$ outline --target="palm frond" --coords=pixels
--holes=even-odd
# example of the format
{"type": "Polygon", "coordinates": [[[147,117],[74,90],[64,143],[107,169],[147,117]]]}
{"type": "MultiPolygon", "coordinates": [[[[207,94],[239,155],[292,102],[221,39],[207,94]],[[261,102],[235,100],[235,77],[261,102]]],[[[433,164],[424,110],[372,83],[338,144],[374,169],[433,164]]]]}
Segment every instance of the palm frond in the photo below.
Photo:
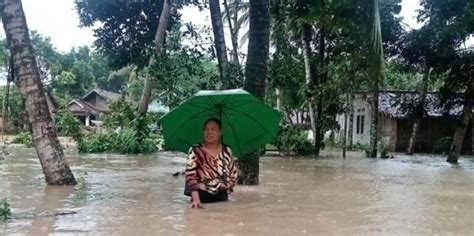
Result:
{"type": "Polygon", "coordinates": [[[249,31],[247,30],[242,36],[239,41],[239,48],[241,49],[244,44],[248,41],[249,37],[249,31]]]}
{"type": "Polygon", "coordinates": [[[384,57],[383,54],[383,45],[381,29],[381,24],[379,4],[379,0],[372,0],[371,9],[371,22],[370,45],[369,58],[371,58],[371,71],[373,74],[373,76],[377,76],[377,80],[382,76],[383,72],[384,57]]]}

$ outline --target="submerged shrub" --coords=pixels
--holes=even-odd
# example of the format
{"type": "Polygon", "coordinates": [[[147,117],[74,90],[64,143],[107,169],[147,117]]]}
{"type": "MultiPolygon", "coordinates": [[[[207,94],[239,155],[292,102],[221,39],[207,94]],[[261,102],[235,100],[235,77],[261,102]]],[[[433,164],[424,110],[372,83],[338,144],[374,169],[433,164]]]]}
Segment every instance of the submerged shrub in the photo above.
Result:
{"type": "Polygon", "coordinates": [[[22,144],[26,146],[27,147],[33,147],[34,145],[33,139],[31,134],[28,132],[23,132],[19,134],[11,141],[11,143],[18,144],[22,144]]]}
{"type": "Polygon", "coordinates": [[[307,135],[306,132],[304,132],[300,131],[300,132],[291,145],[293,151],[298,155],[309,155],[313,153],[314,153],[315,148],[312,142],[307,139],[307,135]]]}
{"type": "Polygon", "coordinates": [[[61,115],[58,123],[61,128],[61,133],[65,135],[70,136],[80,145],[83,140],[82,125],[80,121],[70,112],[65,112],[61,114],[61,115]]]}
{"type": "Polygon", "coordinates": [[[274,144],[280,152],[284,152],[286,154],[293,153],[297,155],[308,155],[314,152],[314,145],[311,141],[307,139],[307,132],[293,125],[286,124],[281,127],[279,133],[276,143],[274,144]]]}
{"type": "Polygon", "coordinates": [[[139,136],[136,131],[129,128],[125,128],[109,133],[91,134],[85,136],[83,143],[79,148],[79,152],[90,153],[102,153],[106,152],[113,153],[125,154],[152,153],[158,151],[158,142],[161,141],[157,138],[151,137],[146,137],[140,141],[139,136]]]}
{"type": "Polygon", "coordinates": [[[0,217],[3,218],[4,221],[11,218],[11,210],[10,205],[7,198],[6,198],[1,201],[0,202],[0,217]]]}
{"type": "Polygon", "coordinates": [[[161,114],[156,114],[150,113],[145,116],[136,115],[132,108],[132,104],[126,101],[124,96],[118,101],[110,105],[110,111],[105,115],[103,125],[104,131],[97,133],[83,134],[83,127],[73,115],[67,113],[63,114],[60,121],[63,128],[63,133],[73,137],[77,144],[79,152],[84,153],[104,153],[135,154],[142,153],[146,154],[155,152],[159,150],[158,146],[163,144],[162,138],[151,131],[150,126],[156,123],[161,114]]]}

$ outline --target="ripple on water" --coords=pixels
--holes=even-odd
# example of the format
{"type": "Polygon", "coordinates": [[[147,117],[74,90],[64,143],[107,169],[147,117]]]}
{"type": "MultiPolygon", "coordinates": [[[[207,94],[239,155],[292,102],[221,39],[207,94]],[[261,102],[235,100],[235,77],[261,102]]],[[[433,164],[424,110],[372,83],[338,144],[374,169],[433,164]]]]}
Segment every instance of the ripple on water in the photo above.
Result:
{"type": "Polygon", "coordinates": [[[31,150],[16,149],[0,166],[0,197],[10,197],[15,219],[0,224],[0,234],[30,234],[34,232],[44,234],[52,233],[69,234],[83,233],[139,235],[160,234],[207,234],[212,233],[226,235],[255,234],[269,235],[334,234],[467,234],[472,232],[472,215],[474,204],[474,159],[461,158],[458,165],[446,164],[443,158],[428,156],[412,156],[396,155],[395,159],[384,160],[359,158],[360,154],[353,154],[344,160],[329,155],[319,159],[303,158],[265,157],[261,159],[261,184],[257,186],[237,186],[229,202],[205,205],[205,210],[189,210],[189,198],[183,195],[184,176],[172,177],[172,174],[184,168],[186,160],[185,155],[169,152],[152,155],[132,156],[104,154],[75,156],[71,154],[68,159],[79,183],[75,188],[53,188],[45,186],[38,160],[31,150]],[[53,213],[74,211],[78,214],[49,217],[35,217],[42,213],[53,213]]]}

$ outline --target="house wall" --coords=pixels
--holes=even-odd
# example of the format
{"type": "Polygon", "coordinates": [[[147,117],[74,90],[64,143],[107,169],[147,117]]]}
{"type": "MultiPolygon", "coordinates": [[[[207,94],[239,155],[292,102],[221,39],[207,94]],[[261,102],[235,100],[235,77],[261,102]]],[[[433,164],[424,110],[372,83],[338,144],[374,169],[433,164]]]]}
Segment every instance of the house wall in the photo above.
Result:
{"type": "Polygon", "coordinates": [[[108,110],[108,104],[106,100],[102,97],[97,94],[96,92],[93,92],[83,100],[85,101],[92,105],[101,110],[108,110]]]}
{"type": "MultiPolygon", "coordinates": [[[[456,120],[450,119],[433,118],[431,119],[426,119],[422,120],[416,144],[415,145],[415,152],[422,153],[432,153],[434,149],[434,144],[439,140],[444,137],[453,137],[455,132],[456,124],[456,120]]],[[[397,137],[396,152],[405,152],[408,146],[409,139],[411,135],[412,125],[413,127],[413,121],[405,120],[399,120],[397,126],[397,137]]],[[[472,148],[472,133],[470,128],[466,134],[463,147],[462,149],[462,153],[467,154],[471,154],[470,145],[472,148]]]]}
{"type": "Polygon", "coordinates": [[[96,106],[97,102],[97,97],[98,97],[96,93],[94,92],[92,93],[88,96],[83,99],[85,101],[90,104],[94,106],[96,106]]]}
{"type": "MultiPolygon", "coordinates": [[[[353,128],[353,137],[352,135],[354,145],[369,145],[370,143],[371,118],[372,110],[370,105],[366,97],[360,94],[357,94],[353,102],[354,107],[353,128]],[[361,123],[363,116],[363,125],[359,124],[359,133],[357,129],[358,124],[357,119],[358,115],[360,117],[359,120],[361,123]]],[[[396,147],[397,135],[397,121],[379,113],[379,122],[378,127],[380,139],[382,140],[385,145],[387,145],[390,151],[394,151],[396,147]]],[[[336,115],[336,120],[341,128],[341,132],[339,133],[339,137],[342,138],[344,133],[344,114],[336,115]]],[[[349,125],[349,121],[347,121],[347,125],[349,125]]]]}
{"type": "Polygon", "coordinates": [[[379,132],[380,140],[384,145],[388,147],[389,151],[395,151],[396,147],[397,139],[397,120],[391,118],[385,115],[379,114],[379,121],[378,128],[379,132]]]}
{"type": "Polygon", "coordinates": [[[108,110],[108,104],[106,100],[102,97],[100,96],[96,96],[96,107],[102,110],[108,110]]]}
{"type": "Polygon", "coordinates": [[[359,144],[364,145],[368,145],[370,142],[370,119],[372,110],[365,97],[358,95],[353,102],[354,106],[353,129],[353,144],[355,145],[359,144]],[[357,120],[359,115],[359,132],[358,129],[358,124],[357,120]]]}
{"type": "MultiPolygon", "coordinates": [[[[401,120],[393,119],[383,114],[379,114],[379,137],[391,152],[406,152],[412,131],[413,121],[407,120],[401,120]]],[[[432,153],[435,143],[443,137],[452,137],[455,131],[456,121],[450,118],[430,118],[422,121],[419,133],[419,137],[415,146],[415,152],[428,153],[432,153]]],[[[362,94],[357,94],[353,103],[354,108],[353,127],[353,145],[370,145],[370,119],[372,110],[366,97],[362,94]],[[357,116],[364,116],[364,131],[357,133],[357,116]]],[[[472,154],[474,151],[474,129],[470,123],[464,142],[462,154],[472,154]]],[[[336,120],[342,129],[338,134],[339,141],[343,137],[345,131],[343,130],[345,121],[344,114],[338,114],[336,120]]]]}

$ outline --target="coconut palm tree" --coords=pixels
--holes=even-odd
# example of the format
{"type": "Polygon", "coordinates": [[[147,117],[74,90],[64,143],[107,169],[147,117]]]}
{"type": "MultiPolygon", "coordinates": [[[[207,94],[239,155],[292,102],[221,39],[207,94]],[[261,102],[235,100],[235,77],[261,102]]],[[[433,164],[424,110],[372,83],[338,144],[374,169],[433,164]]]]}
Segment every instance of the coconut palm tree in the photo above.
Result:
{"type": "Polygon", "coordinates": [[[249,8],[250,4],[248,0],[224,0],[224,11],[222,14],[223,19],[226,21],[230,29],[233,48],[233,54],[232,56],[234,61],[238,59],[238,49],[248,41],[249,31],[245,31],[239,40],[239,34],[240,30],[248,26],[249,22],[249,14],[250,16],[249,8]]]}
{"type": "MultiPolygon", "coordinates": [[[[263,100],[265,96],[265,84],[268,74],[269,45],[270,37],[270,23],[269,0],[250,0],[249,17],[250,22],[249,33],[248,53],[245,70],[245,74],[244,89],[263,100]]],[[[241,172],[241,182],[245,184],[258,184],[259,166],[259,153],[255,153],[252,155],[241,158],[240,166],[241,172]]]]}
{"type": "Polygon", "coordinates": [[[227,67],[228,61],[226,49],[225,39],[224,35],[223,20],[220,7],[220,0],[210,0],[209,5],[211,16],[211,21],[213,29],[214,40],[214,44],[216,51],[218,61],[219,69],[222,81],[228,81],[227,74],[227,67]]]}
{"type": "Polygon", "coordinates": [[[371,105],[372,109],[371,120],[370,145],[370,155],[368,156],[375,158],[377,155],[378,131],[378,115],[379,93],[379,87],[380,83],[383,79],[384,63],[383,45],[382,38],[381,28],[380,11],[380,0],[371,0],[370,3],[369,8],[371,11],[371,26],[369,56],[370,64],[369,73],[372,79],[372,99],[371,105]]]}
{"type": "Polygon", "coordinates": [[[2,11],[2,19],[8,44],[13,60],[13,68],[15,76],[15,82],[19,87],[22,94],[25,99],[25,104],[36,150],[46,178],[47,183],[53,185],[75,185],[76,181],[65,159],[64,154],[60,145],[52,119],[50,115],[46,98],[39,70],[32,47],[27,24],[21,2],[20,0],[4,0],[0,2],[2,11]]]}

